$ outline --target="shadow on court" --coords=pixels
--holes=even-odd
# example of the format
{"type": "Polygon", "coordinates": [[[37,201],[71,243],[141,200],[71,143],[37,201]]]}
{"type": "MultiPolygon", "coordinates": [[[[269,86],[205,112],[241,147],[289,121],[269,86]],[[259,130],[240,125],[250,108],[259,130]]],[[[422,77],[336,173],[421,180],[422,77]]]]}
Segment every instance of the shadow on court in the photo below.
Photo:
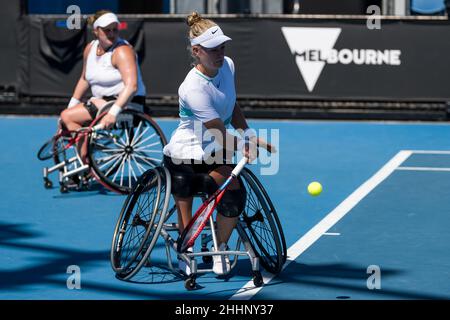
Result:
{"type": "Polygon", "coordinates": [[[342,263],[334,264],[311,264],[307,265],[302,263],[292,262],[281,274],[273,280],[280,281],[298,287],[304,286],[304,288],[298,288],[299,291],[292,293],[292,299],[309,299],[308,287],[339,290],[339,292],[346,292],[350,294],[349,299],[352,293],[359,296],[355,299],[369,299],[374,296],[380,299],[432,299],[436,300],[448,299],[448,296],[430,294],[408,290],[402,290],[395,288],[388,288],[382,284],[390,280],[405,273],[405,271],[386,267],[382,267],[382,283],[381,289],[369,290],[366,285],[369,274],[367,274],[367,266],[361,266],[353,264],[342,263]]]}
{"type": "MultiPolygon", "coordinates": [[[[44,233],[33,231],[31,224],[11,224],[0,222],[0,250],[21,250],[30,254],[30,258],[39,262],[22,268],[15,268],[4,266],[0,273],[0,291],[6,292],[11,291],[19,292],[28,290],[30,286],[42,286],[60,289],[66,287],[66,280],[69,275],[65,273],[68,266],[74,262],[83,267],[84,272],[97,268],[98,263],[109,261],[109,250],[101,250],[95,251],[69,249],[62,247],[40,244],[35,239],[45,237],[44,233]],[[36,258],[36,253],[42,253],[49,256],[36,258]]],[[[166,260],[154,260],[155,268],[143,268],[133,281],[127,282],[114,279],[114,272],[109,269],[103,271],[111,273],[111,282],[117,282],[113,285],[106,283],[88,280],[84,276],[81,285],[84,293],[89,294],[93,292],[100,293],[105,293],[114,298],[153,299],[205,299],[203,290],[184,292],[183,278],[179,275],[173,273],[165,266],[166,260]],[[160,284],[179,282],[179,290],[165,292],[160,289],[160,284]]],[[[56,299],[65,299],[67,296],[57,296],[56,299]]],[[[54,299],[55,297],[44,296],[45,299],[54,299]]],[[[86,297],[76,296],[80,299],[86,299],[86,297]]]]}
{"type": "MultiPolygon", "coordinates": [[[[93,181],[89,187],[90,188],[79,188],[81,189],[72,188],[66,193],[60,193],[52,197],[55,199],[66,199],[81,198],[92,197],[97,195],[108,196],[118,197],[122,197],[125,195],[119,194],[109,190],[102,185],[93,181]]],[[[60,189],[58,184],[50,189],[60,189]]]]}
{"type": "Polygon", "coordinates": [[[0,290],[11,289],[32,284],[52,282],[50,278],[55,275],[59,276],[66,271],[68,265],[72,265],[74,261],[88,267],[97,261],[105,260],[108,256],[109,252],[103,251],[95,251],[73,250],[67,249],[60,247],[38,244],[33,240],[29,242],[23,242],[24,239],[29,240],[44,236],[43,233],[30,230],[31,224],[10,224],[0,223],[0,248],[27,251],[31,253],[39,252],[47,254],[58,255],[54,257],[45,258],[45,262],[21,269],[0,271],[0,290]]]}

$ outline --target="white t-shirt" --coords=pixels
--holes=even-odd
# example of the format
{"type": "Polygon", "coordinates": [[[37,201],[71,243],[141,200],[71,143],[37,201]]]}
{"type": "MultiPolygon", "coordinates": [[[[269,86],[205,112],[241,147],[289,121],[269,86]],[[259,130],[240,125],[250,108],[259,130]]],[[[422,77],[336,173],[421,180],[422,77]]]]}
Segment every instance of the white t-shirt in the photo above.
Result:
{"type": "MultiPolygon", "coordinates": [[[[124,44],[129,46],[129,43],[123,39],[119,39],[116,44],[101,56],[97,56],[96,52],[99,44],[98,40],[93,40],[86,62],[86,72],[85,77],[91,88],[92,93],[94,97],[100,98],[104,96],[115,96],[120,94],[124,87],[124,83],[121,75],[118,69],[112,65],[112,55],[116,47],[124,44]]],[[[142,80],[142,75],[138,66],[137,74],[138,78],[137,81],[138,89],[135,95],[138,96],[146,96],[146,91],[145,86],[142,80]]]]}
{"type": "Polygon", "coordinates": [[[165,147],[163,151],[165,155],[178,159],[184,159],[205,160],[213,151],[221,148],[208,133],[205,133],[206,128],[203,123],[218,118],[222,120],[227,128],[230,124],[236,100],[236,94],[234,78],[234,63],[229,57],[225,57],[224,65],[218,70],[217,75],[213,78],[208,77],[195,68],[192,68],[179,88],[178,93],[179,94],[180,122],[170,141],[165,147]]]}

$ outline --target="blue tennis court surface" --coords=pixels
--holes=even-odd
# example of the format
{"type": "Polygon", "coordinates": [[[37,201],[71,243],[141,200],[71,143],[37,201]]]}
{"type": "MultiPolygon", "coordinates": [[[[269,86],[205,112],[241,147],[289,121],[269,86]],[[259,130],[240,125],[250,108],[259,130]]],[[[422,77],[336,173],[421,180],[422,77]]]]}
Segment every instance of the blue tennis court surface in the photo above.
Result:
{"type": "MultiPolygon", "coordinates": [[[[279,169],[276,175],[258,175],[262,166],[251,166],[266,188],[277,209],[285,234],[289,256],[285,269],[277,278],[265,273],[267,284],[258,290],[245,288],[251,279],[248,260],[241,259],[231,278],[225,281],[210,274],[199,277],[199,290],[186,292],[182,279],[162,269],[153,274],[143,273],[132,283],[117,280],[110,266],[109,253],[114,226],[125,197],[98,188],[88,191],[60,194],[58,187],[46,191],[43,186],[42,169],[45,164],[36,158],[37,149],[54,133],[56,118],[27,118],[1,117],[0,122],[1,143],[0,166],[1,185],[0,215],[0,299],[266,299],[450,299],[450,232],[450,125],[434,123],[328,122],[310,121],[273,121],[251,120],[250,125],[257,129],[279,130],[279,169]],[[81,289],[67,289],[68,271],[70,266],[78,266],[81,272],[81,289]],[[321,181],[325,191],[318,197],[307,195],[306,187],[312,181],[321,181]],[[371,287],[375,275],[377,286],[371,287]],[[374,267],[380,271],[374,274],[374,267]]],[[[177,120],[156,119],[168,137],[175,128],[177,120]]],[[[163,255],[155,257],[161,263],[165,262],[163,255]]]]}

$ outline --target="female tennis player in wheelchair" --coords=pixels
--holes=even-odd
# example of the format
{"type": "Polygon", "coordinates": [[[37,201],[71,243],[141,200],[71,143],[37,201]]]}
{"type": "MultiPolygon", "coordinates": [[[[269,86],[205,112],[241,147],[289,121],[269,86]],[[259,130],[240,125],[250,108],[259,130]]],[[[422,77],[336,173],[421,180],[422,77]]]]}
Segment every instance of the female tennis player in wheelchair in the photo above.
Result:
{"type": "Polygon", "coordinates": [[[189,290],[196,288],[196,275],[211,271],[218,275],[227,275],[236,264],[238,256],[247,256],[251,260],[254,284],[260,287],[263,283],[259,264],[272,273],[279,273],[286,259],[286,245],[281,226],[274,207],[265,190],[254,174],[243,166],[257,158],[257,145],[274,152],[274,147],[256,136],[256,132],[249,127],[236,99],[233,61],[224,55],[225,43],[231,39],[224,34],[218,25],[194,12],[188,18],[190,44],[194,65],[179,88],[180,122],[170,141],[163,149],[164,157],[163,166],[148,170],[143,174],[124,203],[115,228],[111,249],[111,265],[119,279],[129,280],[137,274],[142,267],[152,268],[154,259],[149,255],[158,253],[158,238],[163,238],[169,269],[176,272],[180,271],[186,276],[185,287],[189,290]],[[229,250],[227,245],[235,228],[238,234],[236,250],[229,250]],[[192,217],[193,198],[201,196],[204,202],[192,217]],[[236,151],[241,152],[244,157],[235,167],[230,160],[236,151]],[[200,256],[206,265],[213,261],[212,268],[198,268],[195,258],[200,256]],[[177,251],[178,269],[172,267],[171,250],[177,251]],[[201,252],[194,252],[194,242],[201,233],[201,252]],[[233,126],[243,137],[228,133],[226,127],[233,126]],[[210,235],[202,233],[205,225],[209,221],[210,235]],[[176,210],[178,223],[168,221],[176,210]],[[172,194],[176,204],[170,208],[169,204],[172,194]],[[212,216],[214,209],[218,212],[214,223],[212,216]],[[245,251],[238,250],[243,243],[245,251]],[[213,246],[208,248],[207,244],[212,241],[213,246]],[[169,232],[176,233],[173,238],[169,232]]]}
{"type": "Polygon", "coordinates": [[[86,46],[83,56],[83,69],[68,106],[61,114],[59,132],[67,132],[75,134],[86,126],[101,127],[105,131],[85,136],[79,136],[73,156],[65,153],[61,155],[55,154],[53,167],[44,169],[44,179],[46,188],[52,185],[47,176],[50,172],[60,171],[61,192],[66,192],[71,179],[81,180],[80,175],[86,181],[85,176],[89,177],[91,171],[98,182],[113,191],[120,193],[128,193],[139,176],[149,168],[159,165],[162,160],[162,149],[166,142],[164,134],[156,123],[144,110],[146,90],[137,61],[137,55],[129,43],[118,36],[119,20],[115,14],[103,9],[88,19],[96,38],[86,46]],[[86,102],[81,101],[90,87],[93,96],[86,102]]]}
{"type": "MultiPolygon", "coordinates": [[[[97,12],[94,16],[89,17],[88,22],[93,27],[93,31],[96,38],[86,46],[83,56],[83,67],[81,75],[68,106],[61,114],[61,120],[68,130],[76,130],[96,118],[98,110],[111,100],[115,100],[115,102],[104,117],[100,120],[100,124],[107,128],[111,127],[116,121],[118,115],[129,102],[140,105],[145,103],[146,90],[142,78],[140,69],[137,63],[137,55],[129,43],[118,36],[119,20],[115,14],[105,10],[97,12]],[[90,87],[93,95],[86,103],[80,101],[90,87]]],[[[82,155],[86,154],[85,150],[82,155]]]]}
{"type": "MultiPolygon", "coordinates": [[[[180,123],[168,144],[164,149],[164,163],[173,177],[172,190],[177,208],[180,235],[188,224],[192,216],[193,194],[196,188],[195,182],[190,179],[195,173],[208,173],[211,178],[208,193],[212,194],[225,180],[234,168],[225,164],[230,163],[234,151],[240,151],[252,161],[256,158],[256,144],[249,140],[244,144],[238,142],[236,136],[228,134],[225,126],[230,124],[236,129],[249,132],[249,128],[242,112],[236,101],[236,96],[234,78],[234,65],[232,60],[224,55],[225,51],[225,42],[232,40],[224,35],[220,27],[211,20],[202,18],[198,13],[194,13],[188,17],[189,33],[192,55],[195,65],[188,74],[179,88],[180,114],[180,123]],[[204,141],[209,132],[213,135],[217,145],[211,147],[211,140],[204,141]],[[227,145],[232,150],[226,149],[227,145]]],[[[225,250],[232,231],[236,225],[238,217],[245,203],[245,195],[237,180],[232,182],[218,205],[218,214],[216,219],[219,250],[225,250]]],[[[213,256],[213,271],[219,275],[227,274],[230,270],[230,262],[227,256],[213,256]]],[[[186,274],[190,273],[189,266],[179,259],[179,266],[186,274]]]]}

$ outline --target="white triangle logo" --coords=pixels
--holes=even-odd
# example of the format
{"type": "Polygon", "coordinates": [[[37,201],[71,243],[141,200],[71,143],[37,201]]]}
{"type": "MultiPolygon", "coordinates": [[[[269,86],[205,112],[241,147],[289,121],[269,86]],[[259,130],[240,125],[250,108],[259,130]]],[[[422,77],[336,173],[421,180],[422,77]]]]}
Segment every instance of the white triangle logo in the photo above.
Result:
{"type": "Polygon", "coordinates": [[[341,32],[341,28],[315,28],[293,27],[282,27],[282,32],[292,53],[295,57],[297,65],[307,86],[309,92],[312,92],[323,69],[326,63],[325,61],[307,61],[299,54],[312,50],[319,51],[322,57],[327,57],[329,53],[333,48],[341,32]]]}

